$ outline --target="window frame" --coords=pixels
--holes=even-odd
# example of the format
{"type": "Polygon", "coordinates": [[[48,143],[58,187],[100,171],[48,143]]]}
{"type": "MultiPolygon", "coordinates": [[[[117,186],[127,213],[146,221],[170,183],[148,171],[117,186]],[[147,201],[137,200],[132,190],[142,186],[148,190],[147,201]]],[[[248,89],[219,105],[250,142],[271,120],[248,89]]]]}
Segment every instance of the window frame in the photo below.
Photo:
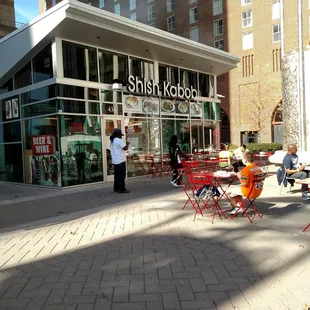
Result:
{"type": "Polygon", "coordinates": [[[249,32],[242,33],[242,50],[246,50],[253,49],[254,47],[254,36],[253,31],[247,31],[249,32]],[[250,35],[248,34],[252,34],[252,46],[250,47],[245,48],[244,45],[244,38],[246,35],[250,35]]]}
{"type": "Polygon", "coordinates": [[[252,0],[241,0],[241,6],[243,6],[247,5],[252,4],[252,0]],[[248,1],[250,2],[245,2],[248,1]]]}
{"type": "Polygon", "coordinates": [[[199,42],[199,27],[197,26],[193,26],[195,27],[191,27],[190,30],[190,40],[197,42],[199,42]],[[197,38],[195,41],[192,37],[192,31],[194,31],[194,30],[198,32],[195,34],[197,38]]]}
{"type": "Polygon", "coordinates": [[[275,43],[281,42],[281,24],[279,23],[277,24],[273,24],[272,27],[272,42],[275,43]],[[278,35],[279,37],[279,39],[277,40],[275,40],[275,35],[278,35]],[[274,32],[275,27],[278,27],[278,32],[274,32]]]}
{"type": "Polygon", "coordinates": [[[167,19],[167,29],[168,31],[172,31],[175,30],[175,15],[170,15],[172,16],[168,16],[167,19]],[[170,29],[169,28],[170,23],[169,22],[171,18],[174,18],[174,22],[173,23],[174,27],[170,29]]]}
{"type": "Polygon", "coordinates": [[[215,40],[214,43],[214,48],[221,50],[224,50],[224,39],[218,39],[220,40],[215,40]],[[223,42],[222,46],[223,48],[216,47],[216,43],[219,42],[222,41],[223,42]]]}
{"type": "Polygon", "coordinates": [[[253,25],[253,11],[250,7],[250,9],[245,10],[241,12],[241,16],[242,28],[252,27],[253,25]],[[249,17],[248,15],[249,11],[251,13],[249,17]],[[250,21],[250,23],[248,24],[244,23],[247,22],[250,21]],[[246,15],[245,19],[244,17],[244,12],[246,15]]]}
{"type": "Polygon", "coordinates": [[[155,4],[151,4],[153,5],[148,6],[148,19],[149,21],[155,19],[156,15],[155,10],[155,4]]]}
{"type": "Polygon", "coordinates": [[[136,0],[129,0],[129,7],[130,11],[136,10],[136,0]]]}
{"type": "Polygon", "coordinates": [[[280,8],[281,4],[280,0],[273,0],[272,3],[272,20],[276,20],[281,18],[281,14],[280,10],[281,10],[280,8]],[[274,11],[273,7],[276,3],[278,6],[278,14],[276,18],[274,15],[274,11]]]}
{"type": "Polygon", "coordinates": [[[120,17],[121,13],[120,3],[116,3],[115,5],[114,3],[114,14],[119,15],[120,17]],[[115,9],[118,8],[117,10],[115,9]]]}
{"type": "Polygon", "coordinates": [[[175,0],[166,0],[167,13],[170,13],[174,11],[175,9],[175,0]]]}
{"type": "Polygon", "coordinates": [[[198,12],[198,6],[196,6],[189,9],[189,23],[190,25],[198,22],[199,17],[198,12]],[[191,12],[195,12],[193,11],[197,10],[197,14],[195,15],[195,13],[191,14],[191,12]],[[195,16],[197,17],[196,21],[195,19],[191,20],[191,15],[194,19],[195,17],[195,16]]]}
{"type": "Polygon", "coordinates": [[[213,0],[213,16],[217,16],[218,15],[223,14],[223,0],[213,0]],[[217,6],[215,6],[215,3],[217,3],[217,6]],[[220,7],[220,11],[219,9],[220,7]]]}
{"type": "Polygon", "coordinates": [[[213,35],[215,36],[219,36],[224,34],[224,25],[223,18],[219,18],[221,19],[217,19],[213,21],[213,35]],[[216,28],[215,27],[216,24],[220,22],[218,21],[222,21],[222,26],[219,26],[216,28]],[[222,32],[218,32],[218,30],[216,33],[215,29],[223,29],[222,30],[222,32]]]}

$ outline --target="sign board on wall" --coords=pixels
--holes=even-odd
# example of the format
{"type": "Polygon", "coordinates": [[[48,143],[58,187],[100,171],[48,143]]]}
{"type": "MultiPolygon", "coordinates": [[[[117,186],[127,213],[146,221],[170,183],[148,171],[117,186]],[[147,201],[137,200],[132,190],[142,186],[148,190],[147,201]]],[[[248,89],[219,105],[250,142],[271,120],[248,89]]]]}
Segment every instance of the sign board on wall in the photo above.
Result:
{"type": "Polygon", "coordinates": [[[32,136],[32,154],[33,156],[46,155],[53,155],[54,153],[54,148],[55,140],[53,136],[49,135],[42,135],[40,136],[32,136]]]}

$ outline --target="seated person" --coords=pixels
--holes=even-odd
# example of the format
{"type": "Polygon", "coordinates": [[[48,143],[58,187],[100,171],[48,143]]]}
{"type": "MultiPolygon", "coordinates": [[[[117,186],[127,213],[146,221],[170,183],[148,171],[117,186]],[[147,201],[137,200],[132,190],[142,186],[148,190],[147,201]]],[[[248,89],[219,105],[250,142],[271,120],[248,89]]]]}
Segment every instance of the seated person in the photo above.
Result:
{"type": "MultiPolygon", "coordinates": [[[[242,201],[242,196],[247,197],[250,193],[252,186],[255,174],[262,172],[261,168],[256,166],[254,163],[254,154],[251,152],[246,152],[245,155],[246,167],[236,174],[239,179],[242,185],[237,185],[230,187],[234,190],[230,195],[230,200],[233,208],[229,214],[234,215],[237,211],[240,206],[238,203],[242,201]]],[[[253,189],[249,198],[256,198],[262,193],[263,185],[257,189],[255,188],[253,189]]],[[[244,212],[241,208],[238,212],[244,212]]]]}
{"type": "Polygon", "coordinates": [[[230,151],[226,150],[226,146],[225,145],[221,145],[221,152],[220,150],[218,157],[219,155],[219,159],[226,159],[228,160],[226,164],[226,162],[221,162],[219,163],[219,167],[226,167],[231,165],[231,161],[232,153],[230,151]]]}
{"type": "Polygon", "coordinates": [[[236,149],[233,153],[233,158],[235,159],[235,163],[233,165],[234,169],[235,170],[233,171],[237,173],[239,170],[240,167],[241,169],[245,167],[245,163],[244,154],[249,151],[246,147],[247,146],[243,144],[243,145],[236,149]]]}
{"type": "MultiPolygon", "coordinates": [[[[305,167],[304,165],[300,165],[297,153],[297,146],[294,144],[290,144],[288,147],[288,151],[283,160],[283,164],[286,170],[287,176],[294,179],[298,179],[303,180],[307,178],[308,178],[308,174],[305,170],[304,172],[305,167]]],[[[303,183],[301,187],[302,191],[302,199],[305,200],[309,200],[310,198],[308,194],[308,185],[303,183]]]]}

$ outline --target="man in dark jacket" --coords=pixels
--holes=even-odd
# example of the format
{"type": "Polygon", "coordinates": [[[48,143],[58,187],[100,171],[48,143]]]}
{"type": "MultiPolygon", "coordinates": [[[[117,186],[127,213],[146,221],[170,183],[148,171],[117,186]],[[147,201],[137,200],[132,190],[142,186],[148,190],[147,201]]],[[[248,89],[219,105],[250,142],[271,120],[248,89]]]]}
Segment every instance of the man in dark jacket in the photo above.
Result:
{"type": "MultiPolygon", "coordinates": [[[[290,144],[288,147],[288,151],[283,160],[283,165],[287,174],[287,176],[293,179],[298,179],[303,180],[308,178],[308,173],[304,170],[305,166],[300,164],[299,161],[297,153],[297,146],[294,144],[290,144]]],[[[308,194],[308,185],[306,184],[302,184],[302,199],[305,200],[310,200],[310,196],[308,194]]]]}
{"type": "Polygon", "coordinates": [[[181,181],[180,179],[181,177],[178,172],[178,169],[183,167],[181,161],[182,152],[181,152],[180,148],[177,143],[178,143],[178,137],[175,135],[173,135],[169,143],[170,164],[173,171],[173,177],[171,183],[172,185],[176,187],[180,187],[181,185],[181,181]]]}

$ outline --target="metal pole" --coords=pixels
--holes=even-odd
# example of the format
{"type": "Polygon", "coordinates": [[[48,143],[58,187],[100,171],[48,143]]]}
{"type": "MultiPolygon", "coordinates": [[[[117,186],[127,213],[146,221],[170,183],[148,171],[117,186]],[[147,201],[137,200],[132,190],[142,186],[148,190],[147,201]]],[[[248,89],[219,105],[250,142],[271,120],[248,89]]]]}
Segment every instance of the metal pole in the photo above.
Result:
{"type": "Polygon", "coordinates": [[[299,96],[300,116],[301,144],[301,150],[304,151],[306,150],[305,143],[305,130],[304,126],[305,122],[304,120],[305,116],[304,110],[304,70],[303,72],[304,64],[304,58],[303,37],[303,23],[302,4],[302,0],[298,0],[298,41],[299,63],[299,96]]]}

